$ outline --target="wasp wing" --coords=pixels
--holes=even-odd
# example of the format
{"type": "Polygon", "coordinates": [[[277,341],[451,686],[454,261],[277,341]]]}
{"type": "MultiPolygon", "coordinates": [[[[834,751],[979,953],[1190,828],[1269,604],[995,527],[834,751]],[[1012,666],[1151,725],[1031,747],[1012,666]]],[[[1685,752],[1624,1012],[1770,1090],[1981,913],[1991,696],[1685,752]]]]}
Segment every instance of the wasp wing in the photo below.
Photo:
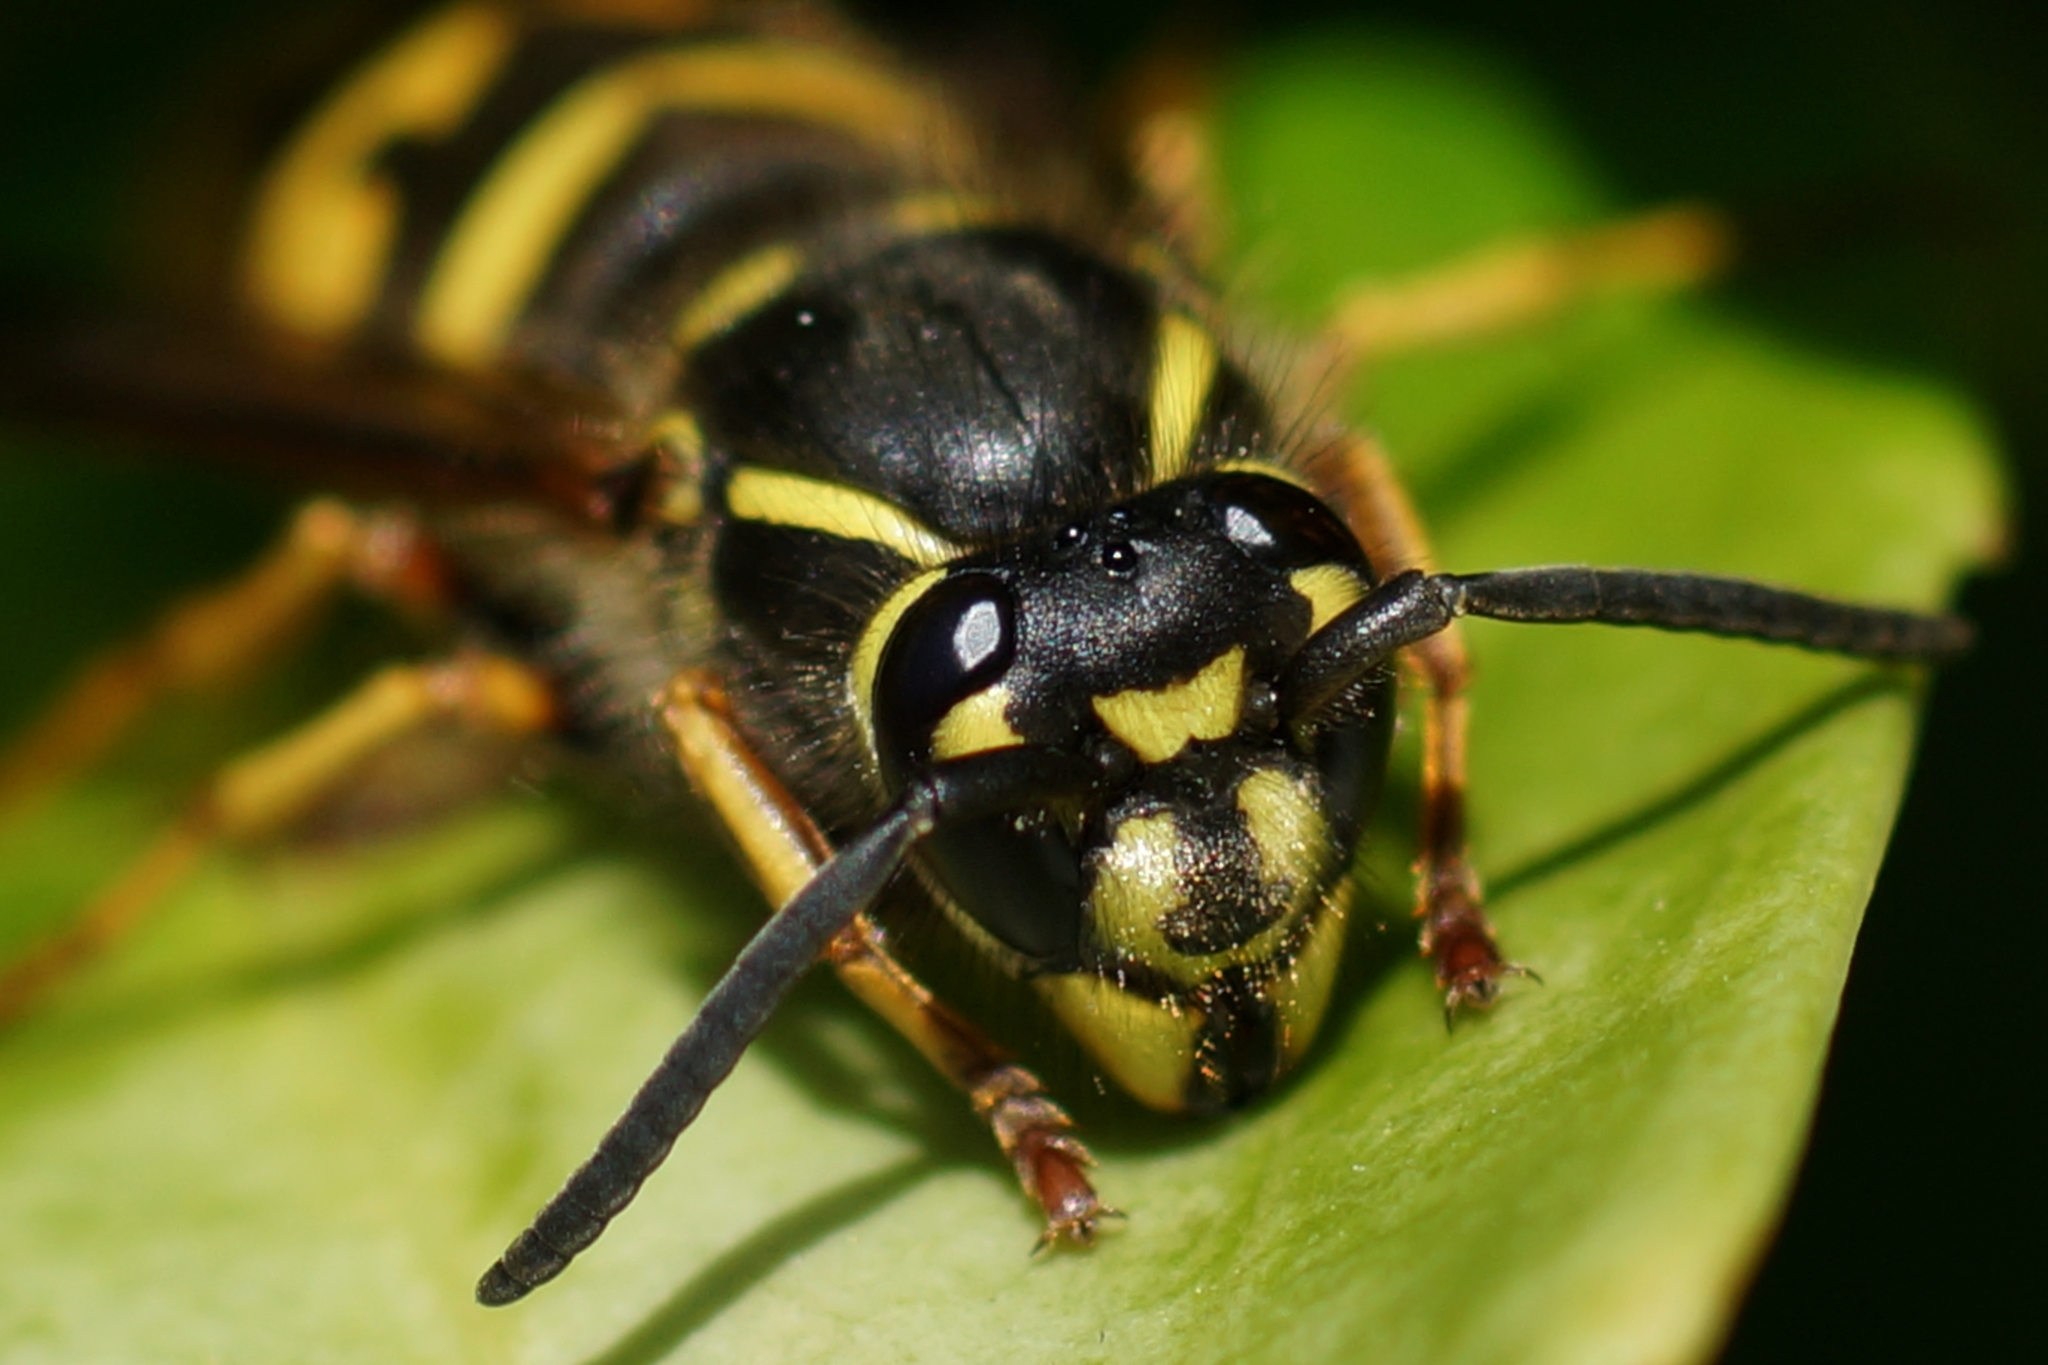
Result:
{"type": "Polygon", "coordinates": [[[16,308],[0,336],[0,415],[156,445],[237,464],[296,486],[437,504],[511,500],[547,504],[604,525],[629,517],[651,467],[636,423],[602,392],[573,391],[540,376],[465,373],[366,348],[323,348],[254,330],[235,319],[142,314],[98,315],[16,308]]]}

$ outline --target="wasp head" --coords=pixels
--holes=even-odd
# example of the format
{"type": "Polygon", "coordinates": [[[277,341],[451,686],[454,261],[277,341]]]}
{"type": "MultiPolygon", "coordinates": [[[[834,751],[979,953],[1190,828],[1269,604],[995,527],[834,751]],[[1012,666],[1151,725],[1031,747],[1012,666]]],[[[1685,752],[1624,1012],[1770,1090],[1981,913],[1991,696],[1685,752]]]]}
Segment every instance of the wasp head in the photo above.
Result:
{"type": "Polygon", "coordinates": [[[1011,812],[934,836],[919,868],[956,921],[1036,986],[1103,1067],[1140,1099],[1160,1109],[1222,1109],[1252,1098],[1301,1057],[1324,1012],[1339,955],[1352,849],[1381,779],[1390,724],[1391,676],[1373,676],[1310,725],[1282,723],[1277,684],[1306,639],[1371,587],[1371,571],[1355,540],[1319,499],[1271,473],[1243,468],[1188,477],[1003,548],[965,557],[908,583],[877,617],[867,710],[884,781],[894,785],[923,765],[1026,743],[1091,755],[1106,778],[1088,798],[1011,812]]]}

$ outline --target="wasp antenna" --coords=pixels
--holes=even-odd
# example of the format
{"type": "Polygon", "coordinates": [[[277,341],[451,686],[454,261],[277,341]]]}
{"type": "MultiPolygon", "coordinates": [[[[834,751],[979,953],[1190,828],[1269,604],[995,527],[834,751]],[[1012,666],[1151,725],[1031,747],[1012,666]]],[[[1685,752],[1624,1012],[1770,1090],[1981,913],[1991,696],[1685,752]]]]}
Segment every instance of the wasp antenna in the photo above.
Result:
{"type": "Polygon", "coordinates": [[[1280,684],[1281,712],[1291,727],[1315,722],[1350,687],[1390,661],[1398,651],[1437,634],[1465,615],[1520,622],[1629,625],[1742,638],[1888,662],[1940,661],[1965,651],[1974,637],[1970,625],[1959,618],[1856,605],[1743,580],[1681,573],[1551,566],[1464,575],[1406,572],[1390,577],[1307,641],[1280,684]]]}
{"type": "Polygon", "coordinates": [[[840,930],[881,893],[913,843],[932,827],[928,794],[916,791],[836,855],[746,946],[591,1156],[479,1281],[475,1296],[485,1306],[509,1305],[555,1277],[628,1205],[766,1023],[795,981],[840,930]]]}
{"type": "Polygon", "coordinates": [[[1056,751],[1020,748],[941,763],[907,788],[887,813],[838,851],[748,943],[591,1156],[480,1280],[475,1295],[484,1306],[510,1305],[559,1275],[634,1198],[770,1018],[792,985],[847,925],[881,895],[915,843],[944,825],[976,819],[1015,805],[1073,794],[1095,781],[1095,766],[1056,751]]]}
{"type": "Polygon", "coordinates": [[[1743,580],[1679,573],[1552,566],[1443,577],[1456,587],[1459,614],[1526,622],[1632,625],[1789,644],[1813,650],[1884,661],[1934,661],[1958,655],[1970,646],[1973,630],[1960,618],[1854,605],[1743,580]]]}

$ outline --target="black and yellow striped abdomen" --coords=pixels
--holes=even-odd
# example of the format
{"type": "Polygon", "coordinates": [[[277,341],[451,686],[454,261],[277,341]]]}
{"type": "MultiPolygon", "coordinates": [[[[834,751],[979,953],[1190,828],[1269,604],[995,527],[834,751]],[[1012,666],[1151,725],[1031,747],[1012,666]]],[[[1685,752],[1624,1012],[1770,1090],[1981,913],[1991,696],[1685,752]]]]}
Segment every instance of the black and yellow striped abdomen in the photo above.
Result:
{"type": "Polygon", "coordinates": [[[269,171],[254,202],[240,268],[243,295],[259,318],[302,336],[406,350],[453,369],[555,370],[604,383],[634,378],[639,365],[619,366],[618,347],[646,355],[693,338],[748,303],[746,283],[724,272],[754,253],[862,217],[917,216],[920,190],[964,188],[974,175],[967,139],[933,93],[802,23],[764,21],[746,6],[648,6],[470,0],[435,10],[365,61],[318,106],[269,171]]]}

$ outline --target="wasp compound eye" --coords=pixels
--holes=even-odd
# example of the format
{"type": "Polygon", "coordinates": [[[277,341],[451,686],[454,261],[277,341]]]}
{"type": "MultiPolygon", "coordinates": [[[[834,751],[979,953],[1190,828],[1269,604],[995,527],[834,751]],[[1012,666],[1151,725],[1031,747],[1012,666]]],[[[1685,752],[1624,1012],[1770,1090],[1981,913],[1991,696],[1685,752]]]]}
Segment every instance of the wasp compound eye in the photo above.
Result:
{"type": "Polygon", "coordinates": [[[1323,502],[1284,481],[1266,475],[1233,473],[1216,479],[1212,496],[1219,511],[1223,536],[1254,562],[1276,568],[1292,568],[1321,563],[1361,564],[1363,560],[1356,540],[1323,502]]]}
{"type": "Polygon", "coordinates": [[[960,705],[991,687],[1007,672],[1016,652],[1016,606],[1009,587],[991,573],[971,572],[952,575],[935,584],[906,611],[891,635],[877,672],[873,701],[878,745],[886,764],[900,765],[893,777],[932,758],[935,735],[960,705]]]}

